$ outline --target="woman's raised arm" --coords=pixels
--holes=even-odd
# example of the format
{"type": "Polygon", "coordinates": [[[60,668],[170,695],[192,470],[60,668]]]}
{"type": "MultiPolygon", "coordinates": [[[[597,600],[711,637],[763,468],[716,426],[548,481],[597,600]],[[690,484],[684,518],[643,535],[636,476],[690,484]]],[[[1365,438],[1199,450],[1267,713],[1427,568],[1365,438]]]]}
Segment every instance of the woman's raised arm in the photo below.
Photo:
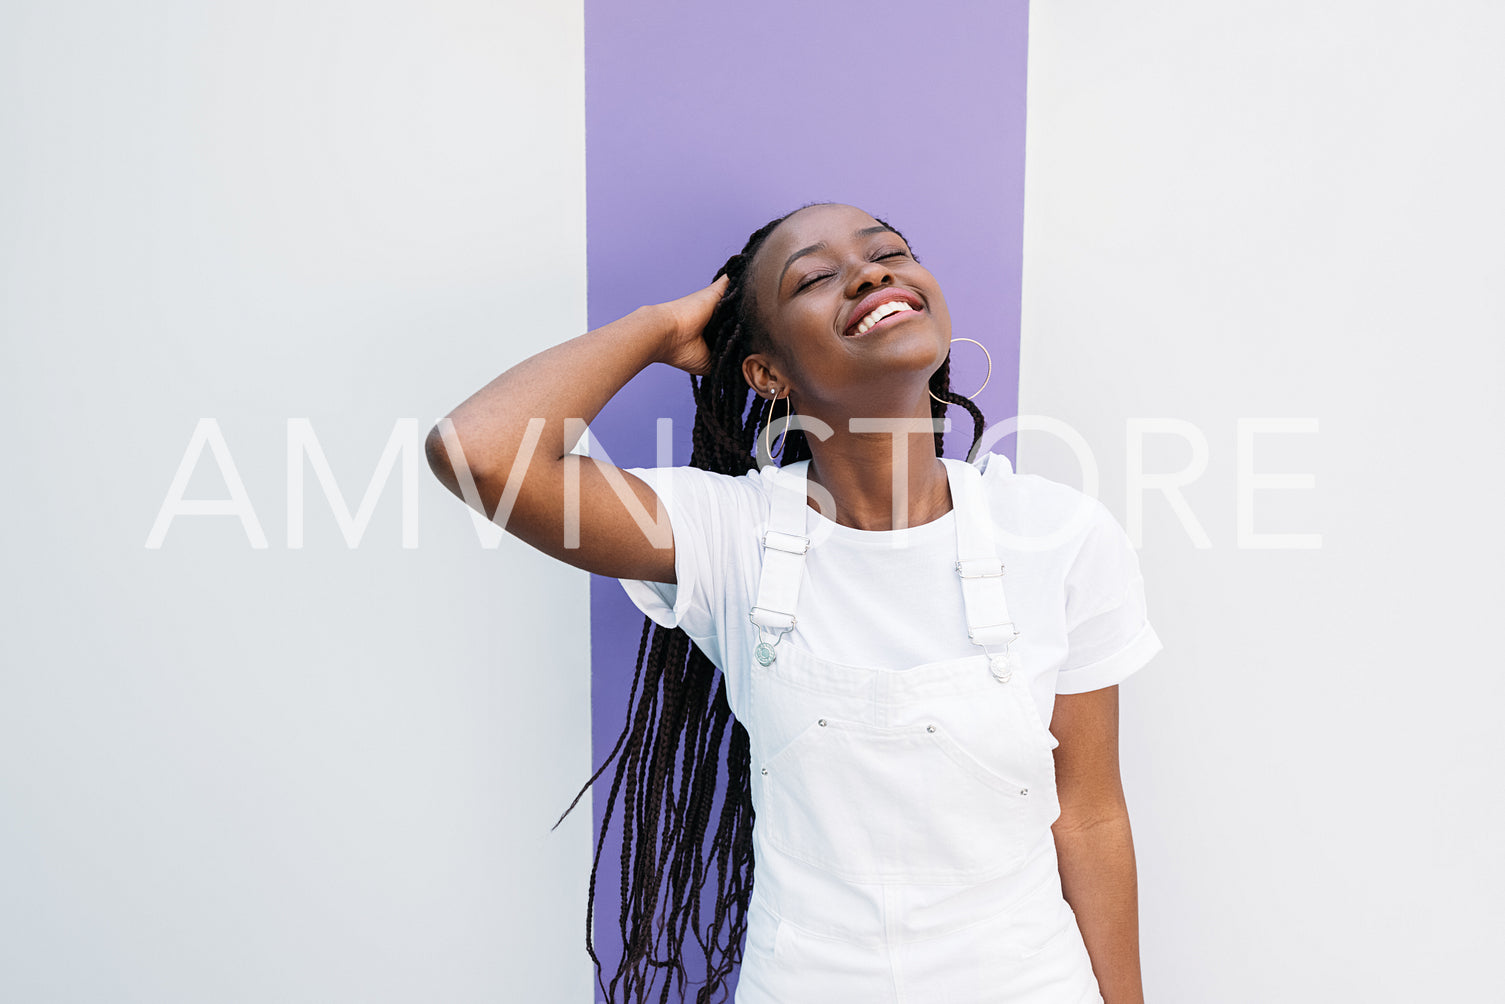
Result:
{"type": "Polygon", "coordinates": [[[530,545],[575,566],[610,577],[674,582],[674,548],[667,518],[660,513],[656,495],[645,482],[609,464],[570,453],[586,426],[630,379],[653,362],[662,362],[699,375],[709,366],[709,351],[701,335],[728,281],[724,275],[705,288],[674,301],[640,307],[622,318],[536,354],[506,371],[457,406],[430,431],[425,447],[431,468],[450,491],[530,545]]]}

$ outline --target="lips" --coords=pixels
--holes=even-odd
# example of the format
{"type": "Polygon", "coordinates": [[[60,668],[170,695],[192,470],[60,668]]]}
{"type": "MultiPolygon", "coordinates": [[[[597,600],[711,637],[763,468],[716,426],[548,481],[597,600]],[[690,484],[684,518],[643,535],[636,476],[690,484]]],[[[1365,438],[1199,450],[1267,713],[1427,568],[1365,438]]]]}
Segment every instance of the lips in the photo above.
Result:
{"type": "Polygon", "coordinates": [[[874,291],[859,301],[848,316],[847,323],[843,331],[844,336],[851,337],[855,335],[857,327],[864,318],[881,304],[896,300],[906,303],[916,312],[923,311],[924,305],[917,295],[908,291],[894,287],[889,287],[874,291]]]}

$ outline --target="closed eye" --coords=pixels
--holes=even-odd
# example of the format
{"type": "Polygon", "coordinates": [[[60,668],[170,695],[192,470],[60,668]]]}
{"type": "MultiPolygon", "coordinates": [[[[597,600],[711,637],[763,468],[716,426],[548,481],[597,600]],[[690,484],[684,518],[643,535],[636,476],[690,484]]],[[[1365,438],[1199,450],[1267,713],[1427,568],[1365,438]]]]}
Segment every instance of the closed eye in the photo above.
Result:
{"type": "MultiPolygon", "coordinates": [[[[836,273],[819,273],[809,277],[796,288],[795,292],[799,293],[823,279],[828,278],[836,273]]],[[[873,260],[881,260],[898,256],[908,256],[908,251],[901,249],[894,249],[878,254],[873,260]]]]}

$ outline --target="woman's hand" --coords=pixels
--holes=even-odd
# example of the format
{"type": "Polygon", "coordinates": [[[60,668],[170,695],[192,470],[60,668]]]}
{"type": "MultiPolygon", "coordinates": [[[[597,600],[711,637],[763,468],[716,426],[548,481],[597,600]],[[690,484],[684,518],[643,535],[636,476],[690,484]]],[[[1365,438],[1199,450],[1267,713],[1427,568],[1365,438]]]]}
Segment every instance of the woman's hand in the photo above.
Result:
{"type": "Polygon", "coordinates": [[[710,350],[703,337],[703,333],[716,307],[729,283],[729,276],[723,275],[706,287],[680,298],[657,305],[654,309],[662,313],[671,327],[660,361],[695,375],[704,375],[710,368],[710,350]]]}

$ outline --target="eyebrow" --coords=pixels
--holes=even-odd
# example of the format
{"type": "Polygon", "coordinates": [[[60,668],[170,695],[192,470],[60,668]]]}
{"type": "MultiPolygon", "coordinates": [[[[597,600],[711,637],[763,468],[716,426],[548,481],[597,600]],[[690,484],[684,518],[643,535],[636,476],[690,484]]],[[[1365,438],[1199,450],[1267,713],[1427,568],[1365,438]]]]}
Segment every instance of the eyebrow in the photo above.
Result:
{"type": "MultiPolygon", "coordinates": [[[[785,276],[790,266],[797,260],[806,255],[828,249],[828,244],[822,241],[796,251],[787,259],[779,277],[778,286],[782,287],[785,276]]],[[[897,233],[891,227],[879,225],[872,227],[866,228],[856,231],[853,235],[855,239],[879,233],[897,233]]]]}

